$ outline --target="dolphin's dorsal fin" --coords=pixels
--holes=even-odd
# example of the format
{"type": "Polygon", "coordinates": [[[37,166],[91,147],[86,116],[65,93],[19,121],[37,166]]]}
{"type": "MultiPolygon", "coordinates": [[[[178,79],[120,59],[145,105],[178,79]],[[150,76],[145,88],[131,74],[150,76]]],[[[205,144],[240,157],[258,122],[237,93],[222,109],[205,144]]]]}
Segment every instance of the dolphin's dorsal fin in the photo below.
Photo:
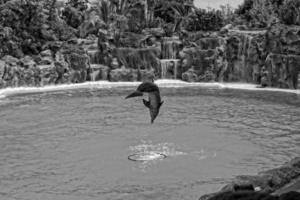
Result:
{"type": "Polygon", "coordinates": [[[144,98],[143,101],[144,105],[148,108],[150,108],[150,102],[145,100],[144,98]]]}
{"type": "Polygon", "coordinates": [[[165,101],[161,101],[159,105],[159,109],[161,106],[164,102],[165,101]]]}

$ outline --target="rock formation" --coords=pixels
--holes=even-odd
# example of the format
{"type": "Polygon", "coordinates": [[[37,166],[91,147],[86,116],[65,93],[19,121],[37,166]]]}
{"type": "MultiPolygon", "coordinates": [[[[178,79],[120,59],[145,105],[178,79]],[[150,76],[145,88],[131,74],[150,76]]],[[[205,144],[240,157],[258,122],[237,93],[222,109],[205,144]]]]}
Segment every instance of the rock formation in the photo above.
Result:
{"type": "MultiPolygon", "coordinates": [[[[138,39],[132,47],[115,47],[106,37],[107,33],[100,32],[98,37],[90,35],[85,39],[77,39],[69,40],[66,44],[55,42],[48,43],[38,56],[17,58],[6,56],[0,59],[1,87],[38,86],[51,84],[74,83],[103,80],[118,81],[142,81],[161,78],[180,79],[190,82],[208,82],[212,81],[231,82],[246,82],[258,84],[264,86],[295,89],[299,86],[300,56],[300,28],[296,26],[289,26],[276,24],[265,30],[257,31],[238,30],[231,26],[227,26],[218,32],[203,32],[188,33],[183,36],[163,37],[163,32],[147,30],[147,34],[153,34],[146,37],[139,35],[138,39]]],[[[133,36],[129,34],[127,39],[122,38],[125,42],[133,36]]]]}
{"type": "MultiPolygon", "coordinates": [[[[267,196],[272,197],[269,195],[285,186],[287,184],[299,177],[300,177],[300,158],[296,158],[291,161],[278,168],[269,170],[262,172],[257,175],[249,176],[239,176],[234,179],[231,183],[223,187],[220,192],[212,194],[202,196],[199,200],[209,200],[233,199],[247,199],[247,196],[255,195],[260,196],[267,196]],[[241,198],[237,198],[238,195],[241,198]]],[[[300,195],[298,192],[298,198],[300,195]]],[[[258,198],[252,198],[255,199],[260,199],[258,198]]]]}

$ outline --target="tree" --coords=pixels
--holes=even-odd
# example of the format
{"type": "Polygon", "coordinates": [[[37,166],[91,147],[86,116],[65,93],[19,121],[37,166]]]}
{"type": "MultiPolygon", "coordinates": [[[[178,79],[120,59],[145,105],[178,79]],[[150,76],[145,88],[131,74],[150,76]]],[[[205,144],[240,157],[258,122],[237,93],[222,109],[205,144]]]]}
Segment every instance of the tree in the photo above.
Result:
{"type": "Polygon", "coordinates": [[[66,7],[64,9],[63,13],[64,19],[67,23],[69,25],[74,28],[78,28],[84,20],[84,14],[86,10],[87,12],[88,5],[87,7],[88,0],[70,0],[66,3],[66,7]]]}
{"type": "MultiPolygon", "coordinates": [[[[5,44],[9,46],[13,44],[14,48],[7,48],[13,51],[22,51],[29,54],[37,54],[41,49],[42,43],[48,38],[44,33],[46,21],[45,14],[43,11],[43,2],[33,0],[31,1],[8,1],[0,6],[0,24],[4,27],[8,27],[12,29],[13,37],[5,44]]],[[[9,54],[14,55],[14,52],[6,52],[9,54]]]]}
{"type": "Polygon", "coordinates": [[[300,1],[298,0],[286,0],[282,6],[280,10],[280,19],[281,19],[283,23],[290,25],[300,25],[300,1]]]}
{"type": "Polygon", "coordinates": [[[65,24],[64,21],[59,18],[57,10],[56,0],[41,0],[43,1],[35,0],[11,0],[4,3],[5,4],[0,4],[0,33],[1,41],[0,50],[2,53],[0,56],[9,54],[18,57],[29,54],[38,54],[43,48],[45,44],[59,40],[67,40],[72,36],[73,32],[68,25],[65,24]],[[10,35],[6,35],[9,31],[10,35]]]}
{"type": "Polygon", "coordinates": [[[278,22],[282,21],[295,13],[297,13],[297,9],[294,9],[293,10],[294,6],[288,6],[289,2],[293,2],[297,3],[293,5],[296,5],[300,2],[297,0],[245,0],[243,4],[240,5],[236,11],[237,16],[241,19],[242,19],[242,23],[247,23],[250,27],[259,28],[264,28],[270,25],[274,22],[278,22]],[[286,7],[286,9],[283,8],[286,7]],[[293,14],[291,13],[294,12],[293,14]]]}
{"type": "Polygon", "coordinates": [[[225,5],[221,5],[220,8],[221,14],[223,18],[224,24],[229,24],[233,22],[235,17],[234,10],[234,8],[229,5],[231,4],[227,4],[225,5]]]}
{"type": "Polygon", "coordinates": [[[220,29],[224,24],[221,11],[217,10],[212,10],[208,11],[204,9],[196,9],[192,16],[190,18],[187,28],[188,31],[216,31],[220,29]]]}

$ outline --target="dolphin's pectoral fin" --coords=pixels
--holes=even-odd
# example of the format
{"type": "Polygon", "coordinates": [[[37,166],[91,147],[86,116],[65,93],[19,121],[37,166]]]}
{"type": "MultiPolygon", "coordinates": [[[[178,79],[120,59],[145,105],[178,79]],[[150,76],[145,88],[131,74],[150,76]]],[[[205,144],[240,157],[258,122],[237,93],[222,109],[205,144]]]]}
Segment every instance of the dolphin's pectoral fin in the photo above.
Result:
{"type": "Polygon", "coordinates": [[[160,101],[159,108],[160,108],[164,102],[163,100],[161,103],[160,101]]]}
{"type": "Polygon", "coordinates": [[[150,102],[145,100],[144,98],[143,101],[144,105],[148,108],[150,108],[150,102]]]}
{"type": "Polygon", "coordinates": [[[135,91],[126,97],[124,98],[126,99],[139,96],[143,96],[143,93],[139,91],[135,91]]]}

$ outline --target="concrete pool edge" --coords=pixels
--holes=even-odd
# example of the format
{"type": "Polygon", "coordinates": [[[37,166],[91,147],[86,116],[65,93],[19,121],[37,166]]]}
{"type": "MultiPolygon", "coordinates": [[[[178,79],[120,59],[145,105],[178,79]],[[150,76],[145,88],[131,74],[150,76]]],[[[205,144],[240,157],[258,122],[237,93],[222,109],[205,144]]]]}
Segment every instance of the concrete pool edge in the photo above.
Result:
{"type": "Polygon", "coordinates": [[[213,193],[205,195],[199,198],[199,200],[209,200],[215,197],[229,192],[234,193],[242,190],[236,188],[247,188],[241,191],[251,191],[248,186],[251,186],[255,191],[277,196],[290,192],[298,192],[300,196],[300,157],[297,157],[277,168],[272,169],[260,172],[256,175],[243,175],[235,177],[231,182],[223,187],[220,191],[213,193]]]}
{"type": "MultiPolygon", "coordinates": [[[[53,92],[58,91],[79,89],[94,88],[98,89],[128,87],[134,87],[138,86],[141,82],[118,82],[100,81],[95,82],[87,82],[75,84],[51,85],[44,86],[40,87],[28,87],[6,88],[0,89],[0,98],[4,98],[11,95],[18,94],[26,94],[48,92],[53,92]]],[[[293,89],[269,88],[259,88],[259,85],[247,83],[238,82],[234,83],[210,82],[199,82],[193,83],[176,80],[161,79],[154,81],[158,86],[164,88],[173,88],[196,87],[206,88],[229,89],[235,90],[258,91],[265,91],[283,93],[287,93],[300,95],[300,89],[293,90],[293,89]]]]}

